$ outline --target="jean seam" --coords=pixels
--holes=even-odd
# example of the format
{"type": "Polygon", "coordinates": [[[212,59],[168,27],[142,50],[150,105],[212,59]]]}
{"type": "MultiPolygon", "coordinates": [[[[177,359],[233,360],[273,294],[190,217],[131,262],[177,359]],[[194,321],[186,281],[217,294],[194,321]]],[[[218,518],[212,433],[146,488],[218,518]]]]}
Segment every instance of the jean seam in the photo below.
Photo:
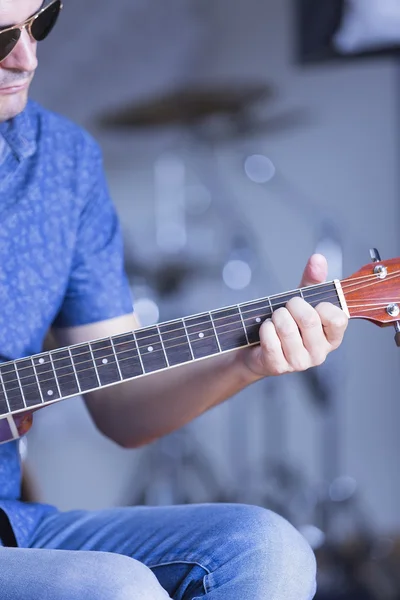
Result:
{"type": "Polygon", "coordinates": [[[152,569],[154,568],[176,564],[186,564],[195,565],[203,569],[207,574],[208,575],[210,575],[211,571],[206,567],[202,564],[197,561],[193,560],[186,560],[178,559],[180,560],[173,559],[175,560],[165,560],[159,563],[151,564],[147,564],[148,568],[152,569]]]}
{"type": "MultiPolygon", "coordinates": [[[[212,572],[202,564],[196,561],[192,560],[170,560],[168,561],[164,561],[160,563],[152,564],[147,565],[149,569],[155,569],[159,567],[174,565],[178,564],[193,565],[197,566],[204,570],[206,573],[202,579],[205,594],[208,594],[212,589],[214,587],[210,580],[212,580],[212,572]]],[[[193,600],[197,600],[195,597],[193,600]]]]}

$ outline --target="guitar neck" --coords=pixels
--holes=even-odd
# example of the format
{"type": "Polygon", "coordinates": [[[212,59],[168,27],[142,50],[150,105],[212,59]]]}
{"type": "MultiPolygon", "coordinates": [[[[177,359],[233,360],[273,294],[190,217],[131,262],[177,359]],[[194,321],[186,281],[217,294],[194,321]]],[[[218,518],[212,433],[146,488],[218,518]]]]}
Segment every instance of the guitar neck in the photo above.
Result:
{"type": "Polygon", "coordinates": [[[259,343],[259,330],[263,321],[271,317],[273,312],[295,297],[301,297],[314,306],[323,301],[329,301],[346,311],[346,304],[339,281],[333,281],[229,307],[163,323],[124,334],[72,346],[0,364],[0,418],[29,410],[35,410],[58,401],[173,367],[259,343]]]}

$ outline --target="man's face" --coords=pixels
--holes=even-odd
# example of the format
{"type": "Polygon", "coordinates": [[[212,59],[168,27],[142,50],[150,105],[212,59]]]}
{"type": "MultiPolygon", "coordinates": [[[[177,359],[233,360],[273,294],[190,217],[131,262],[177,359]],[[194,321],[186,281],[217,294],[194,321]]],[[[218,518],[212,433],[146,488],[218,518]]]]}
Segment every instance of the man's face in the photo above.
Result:
{"type": "MultiPolygon", "coordinates": [[[[31,37],[25,28],[23,29],[19,41],[14,49],[0,65],[0,123],[15,116],[24,110],[28,97],[28,90],[37,66],[36,48],[37,44],[31,37]]],[[[0,0],[0,29],[22,23],[40,9],[42,5],[42,0],[0,0]]]]}

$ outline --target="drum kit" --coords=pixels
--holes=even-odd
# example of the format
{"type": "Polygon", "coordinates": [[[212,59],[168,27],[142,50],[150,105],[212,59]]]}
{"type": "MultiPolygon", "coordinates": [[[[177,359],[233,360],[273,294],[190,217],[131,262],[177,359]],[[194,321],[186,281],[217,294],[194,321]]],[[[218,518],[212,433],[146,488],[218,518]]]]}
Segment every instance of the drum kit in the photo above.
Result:
{"type": "MultiPolygon", "coordinates": [[[[318,491],[309,486],[302,473],[282,458],[267,460],[261,473],[251,473],[250,465],[243,487],[243,478],[237,473],[232,477],[233,485],[227,486],[207,457],[190,425],[153,444],[143,451],[134,479],[134,491],[130,491],[130,504],[173,504],[203,501],[226,502],[248,502],[265,506],[283,515],[296,525],[301,523],[300,515],[309,512],[313,520],[308,529],[318,557],[320,583],[317,597],[321,600],[399,600],[400,586],[396,569],[395,541],[378,538],[369,529],[367,516],[363,514],[356,484],[352,479],[341,476],[339,460],[340,433],[337,415],[337,400],[340,390],[332,382],[340,380],[336,375],[341,368],[340,352],[335,361],[303,376],[309,395],[317,404],[323,416],[321,429],[322,487],[318,491]],[[340,539],[338,533],[343,522],[347,523],[351,539],[340,539]]],[[[223,203],[222,212],[229,217],[226,225],[231,228],[232,240],[240,238],[242,250],[257,256],[254,231],[247,230],[232,204],[227,205],[228,195],[213,156],[213,150],[223,144],[246,142],[278,132],[308,125],[309,119],[305,110],[294,110],[265,117],[265,109],[273,103],[275,95],[272,85],[245,82],[184,88],[109,112],[98,119],[96,125],[106,131],[137,131],[172,127],[182,132],[183,146],[201,147],[211,159],[202,164],[202,177],[215,203],[223,203]]],[[[221,277],[221,265],[190,261],[182,253],[162,256],[161,252],[159,262],[155,267],[127,255],[126,266],[132,282],[138,277],[144,279],[161,301],[178,298],[183,286],[194,279],[209,281],[221,277]]],[[[268,397],[267,407],[282,391],[271,379],[265,382],[265,393],[268,397]]],[[[230,424],[232,438],[246,442],[241,435],[241,418],[233,417],[230,424]]],[[[338,242],[335,227],[328,227],[324,234],[331,241],[338,242]]],[[[274,415],[278,429],[284,427],[282,412],[274,415]]],[[[271,273],[266,273],[267,282],[271,280],[271,273]]]]}

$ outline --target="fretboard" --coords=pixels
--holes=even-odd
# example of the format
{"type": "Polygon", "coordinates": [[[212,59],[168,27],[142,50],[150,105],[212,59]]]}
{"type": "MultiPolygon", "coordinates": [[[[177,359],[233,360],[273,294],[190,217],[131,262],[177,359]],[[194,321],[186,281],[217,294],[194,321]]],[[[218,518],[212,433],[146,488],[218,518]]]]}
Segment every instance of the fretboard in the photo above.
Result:
{"type": "Polygon", "coordinates": [[[64,348],[1,364],[0,369],[0,416],[37,409],[48,404],[169,368],[259,343],[259,329],[264,320],[272,317],[273,312],[295,297],[301,297],[314,306],[323,301],[328,301],[342,308],[335,281],[233,306],[148,327],[128,333],[64,348]]]}

